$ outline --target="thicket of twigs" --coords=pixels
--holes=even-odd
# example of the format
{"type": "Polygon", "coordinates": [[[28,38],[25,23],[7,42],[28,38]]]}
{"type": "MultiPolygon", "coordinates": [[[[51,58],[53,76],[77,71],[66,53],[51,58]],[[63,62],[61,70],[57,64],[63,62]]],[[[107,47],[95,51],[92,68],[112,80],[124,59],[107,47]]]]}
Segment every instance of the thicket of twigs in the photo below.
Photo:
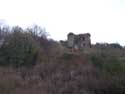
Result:
{"type": "Polygon", "coordinates": [[[58,42],[51,40],[47,38],[47,34],[42,28],[38,26],[28,27],[27,29],[23,29],[17,26],[12,28],[4,27],[0,27],[0,61],[0,94],[125,94],[125,49],[120,47],[119,49],[118,45],[112,46],[115,48],[109,47],[110,48],[102,47],[95,47],[87,50],[87,54],[84,48],[83,51],[76,53],[71,53],[68,49],[64,47],[58,42]]]}

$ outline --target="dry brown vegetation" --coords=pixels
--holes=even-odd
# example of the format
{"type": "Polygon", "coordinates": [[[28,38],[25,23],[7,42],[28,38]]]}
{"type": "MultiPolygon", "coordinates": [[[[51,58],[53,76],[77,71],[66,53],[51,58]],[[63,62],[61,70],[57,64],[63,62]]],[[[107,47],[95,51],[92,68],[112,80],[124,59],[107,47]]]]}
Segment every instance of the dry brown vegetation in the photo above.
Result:
{"type": "MultiPolygon", "coordinates": [[[[6,45],[4,44],[5,49],[7,49],[6,53],[8,53],[7,55],[2,53],[4,53],[3,46],[0,48],[0,94],[125,94],[125,49],[123,48],[105,48],[107,47],[99,48],[83,49],[83,51],[76,53],[71,53],[68,49],[64,47],[59,43],[52,40],[48,40],[48,39],[42,36],[38,36],[38,35],[32,32],[28,33],[28,39],[33,41],[29,41],[21,42],[25,40],[23,40],[22,35],[24,38],[24,33],[21,33],[22,31],[18,33],[19,28],[17,29],[16,27],[16,33],[20,34],[20,43],[25,46],[20,46],[15,43],[18,42],[18,40],[17,39],[16,42],[12,42],[16,40],[16,35],[11,42],[11,46],[7,44],[11,41],[6,41],[6,45]],[[33,48],[30,48],[30,52],[24,49],[23,47],[28,47],[26,48],[31,47],[31,43],[33,48]],[[13,48],[14,51],[19,54],[13,54],[10,50],[13,48]],[[35,57],[35,58],[33,62],[29,62],[35,57]],[[29,60],[28,66],[27,64],[28,63],[24,60],[29,60]],[[26,44],[26,43],[30,43],[30,46],[26,44]],[[30,58],[29,55],[33,55],[30,58]],[[18,46],[12,46],[16,45],[18,46]],[[17,51],[20,50],[22,51],[17,51]]],[[[31,28],[27,30],[35,30],[31,28]]]]}

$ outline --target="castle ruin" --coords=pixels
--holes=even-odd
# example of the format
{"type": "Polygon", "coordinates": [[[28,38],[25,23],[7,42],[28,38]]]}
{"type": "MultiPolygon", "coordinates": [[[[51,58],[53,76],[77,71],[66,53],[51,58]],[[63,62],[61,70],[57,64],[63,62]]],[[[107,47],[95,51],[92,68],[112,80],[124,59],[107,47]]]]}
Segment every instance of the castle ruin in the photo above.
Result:
{"type": "Polygon", "coordinates": [[[91,46],[91,38],[90,40],[91,35],[88,33],[80,34],[76,35],[72,33],[69,33],[67,36],[67,46],[70,48],[80,49],[85,48],[90,48],[91,46]]]}

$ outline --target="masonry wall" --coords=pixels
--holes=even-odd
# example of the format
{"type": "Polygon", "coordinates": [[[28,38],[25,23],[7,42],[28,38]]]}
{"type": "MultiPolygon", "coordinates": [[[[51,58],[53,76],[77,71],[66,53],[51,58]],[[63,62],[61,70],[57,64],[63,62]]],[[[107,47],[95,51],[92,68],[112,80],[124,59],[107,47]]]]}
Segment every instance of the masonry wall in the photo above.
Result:
{"type": "Polygon", "coordinates": [[[69,33],[68,36],[68,41],[67,39],[68,43],[68,47],[77,48],[79,49],[87,47],[90,48],[91,47],[91,43],[90,34],[89,33],[76,35],[72,33],[69,33]]]}
{"type": "Polygon", "coordinates": [[[75,36],[76,35],[71,34],[73,35],[68,35],[68,47],[73,47],[74,46],[75,36]]]}

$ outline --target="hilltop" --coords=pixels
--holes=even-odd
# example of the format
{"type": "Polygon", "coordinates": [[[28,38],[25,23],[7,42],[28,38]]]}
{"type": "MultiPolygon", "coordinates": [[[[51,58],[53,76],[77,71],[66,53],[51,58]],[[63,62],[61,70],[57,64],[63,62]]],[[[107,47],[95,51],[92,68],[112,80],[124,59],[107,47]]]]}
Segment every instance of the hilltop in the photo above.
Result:
{"type": "Polygon", "coordinates": [[[5,27],[0,29],[0,39],[2,40],[0,44],[0,93],[3,94],[124,94],[125,92],[125,74],[124,76],[125,70],[125,48],[116,43],[110,44],[101,44],[101,43],[93,45],[93,43],[90,48],[85,48],[77,50],[73,50],[62,45],[62,43],[47,38],[47,34],[42,28],[38,26],[28,27],[27,29],[23,29],[18,26],[11,28],[5,27]]]}

